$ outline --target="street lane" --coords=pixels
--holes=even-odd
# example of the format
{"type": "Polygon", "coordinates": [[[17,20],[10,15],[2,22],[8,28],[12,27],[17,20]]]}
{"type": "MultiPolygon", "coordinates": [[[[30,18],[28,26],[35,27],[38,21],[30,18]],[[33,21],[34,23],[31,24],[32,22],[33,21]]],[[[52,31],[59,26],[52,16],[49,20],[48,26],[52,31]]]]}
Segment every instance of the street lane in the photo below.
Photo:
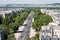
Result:
{"type": "Polygon", "coordinates": [[[24,24],[23,23],[24,28],[22,33],[21,34],[21,35],[18,40],[27,40],[29,38],[31,26],[32,22],[33,14],[34,12],[32,10],[31,12],[27,18],[24,24]]]}

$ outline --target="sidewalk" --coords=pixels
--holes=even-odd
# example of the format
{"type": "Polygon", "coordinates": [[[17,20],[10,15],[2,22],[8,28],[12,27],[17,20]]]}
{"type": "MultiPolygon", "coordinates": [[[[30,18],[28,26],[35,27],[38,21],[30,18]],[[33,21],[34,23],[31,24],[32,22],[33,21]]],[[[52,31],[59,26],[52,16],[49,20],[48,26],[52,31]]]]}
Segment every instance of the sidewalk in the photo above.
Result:
{"type": "MultiPolygon", "coordinates": [[[[14,33],[16,40],[18,40],[21,35],[21,33],[14,33]]],[[[19,31],[23,31],[24,27],[25,26],[20,26],[18,30],[19,31]]]]}

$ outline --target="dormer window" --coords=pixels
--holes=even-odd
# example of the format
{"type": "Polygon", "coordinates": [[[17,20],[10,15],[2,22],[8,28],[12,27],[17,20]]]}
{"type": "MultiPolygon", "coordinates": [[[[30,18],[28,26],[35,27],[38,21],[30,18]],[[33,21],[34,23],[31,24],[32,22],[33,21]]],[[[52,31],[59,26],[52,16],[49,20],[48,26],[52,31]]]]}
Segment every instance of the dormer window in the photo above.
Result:
{"type": "Polygon", "coordinates": [[[60,26],[60,24],[57,25],[60,26]]]}

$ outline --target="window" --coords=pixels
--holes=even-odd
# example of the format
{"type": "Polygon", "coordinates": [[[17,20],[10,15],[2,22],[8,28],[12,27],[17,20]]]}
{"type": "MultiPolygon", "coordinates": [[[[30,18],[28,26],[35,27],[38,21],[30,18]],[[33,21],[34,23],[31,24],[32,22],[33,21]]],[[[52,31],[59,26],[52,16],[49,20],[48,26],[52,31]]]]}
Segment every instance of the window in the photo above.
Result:
{"type": "Polygon", "coordinates": [[[60,24],[57,25],[60,26],[60,24]]]}

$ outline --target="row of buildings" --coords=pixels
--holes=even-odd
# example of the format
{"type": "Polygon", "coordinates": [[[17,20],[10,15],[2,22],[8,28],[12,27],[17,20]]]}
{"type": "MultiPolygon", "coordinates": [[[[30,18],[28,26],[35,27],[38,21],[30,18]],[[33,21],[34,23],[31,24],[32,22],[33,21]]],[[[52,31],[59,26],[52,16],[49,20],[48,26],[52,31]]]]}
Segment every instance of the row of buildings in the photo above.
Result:
{"type": "Polygon", "coordinates": [[[13,9],[9,8],[11,9],[4,9],[0,11],[0,15],[2,15],[4,19],[6,16],[11,16],[16,15],[17,12],[21,12],[24,11],[24,8],[13,8],[15,9],[11,8],[13,9]]]}
{"type": "Polygon", "coordinates": [[[52,16],[53,21],[57,21],[55,20],[58,19],[60,16],[60,10],[58,9],[41,9],[41,12],[46,14],[52,16]]]}
{"type": "Polygon", "coordinates": [[[53,20],[54,21],[50,23],[46,26],[42,26],[41,30],[40,31],[40,40],[60,40],[60,20],[59,22],[60,18],[59,15],[60,17],[60,11],[58,10],[52,10],[46,9],[42,9],[41,12],[48,14],[46,15],[51,15],[53,20]]]}

